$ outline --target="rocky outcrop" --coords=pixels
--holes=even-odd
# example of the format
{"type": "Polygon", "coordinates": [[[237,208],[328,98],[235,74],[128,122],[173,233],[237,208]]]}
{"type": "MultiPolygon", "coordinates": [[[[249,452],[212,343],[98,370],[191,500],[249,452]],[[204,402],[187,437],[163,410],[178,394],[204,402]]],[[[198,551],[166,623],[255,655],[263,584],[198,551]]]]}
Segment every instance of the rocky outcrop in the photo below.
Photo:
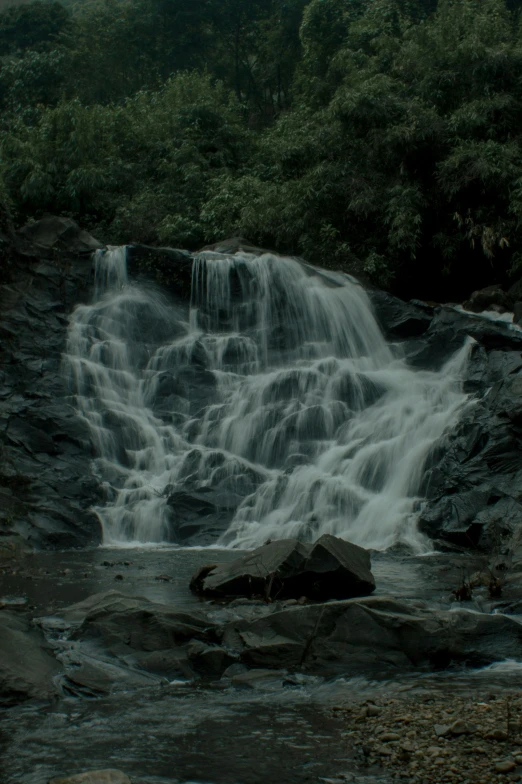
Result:
{"type": "MultiPolygon", "coordinates": [[[[30,224],[0,246],[4,259],[0,292],[0,525],[3,535],[19,534],[32,547],[75,548],[100,541],[100,522],[90,509],[105,500],[104,491],[90,469],[94,453],[88,426],[78,416],[63,364],[69,315],[76,304],[90,301],[93,281],[92,252],[102,245],[69,219],[50,217],[30,224]]],[[[408,303],[373,289],[369,293],[382,330],[392,340],[400,343],[410,365],[427,370],[439,370],[466,341],[473,341],[464,384],[473,401],[461,418],[458,426],[432,454],[423,486],[426,500],[419,523],[426,533],[454,544],[490,548],[503,546],[522,523],[520,484],[522,476],[521,424],[522,331],[505,322],[496,322],[446,306],[437,306],[415,301],[408,303]]],[[[200,460],[223,460],[223,454],[202,453],[196,445],[187,458],[183,486],[169,487],[165,490],[171,512],[171,538],[181,542],[209,544],[225,530],[238,505],[265,479],[251,463],[237,470],[233,489],[225,477],[210,488],[198,481],[200,460]]],[[[155,415],[167,424],[179,425],[196,419],[216,396],[215,376],[206,368],[205,351],[195,342],[192,354],[179,363],[176,373],[163,373],[149,402],[155,415]]],[[[190,297],[193,257],[185,251],[129,245],[128,262],[131,278],[145,277],[167,290],[185,310],[190,297]]],[[[505,296],[494,287],[472,296],[473,308],[505,307],[521,298],[516,284],[505,296]]],[[[239,237],[207,249],[207,251],[262,251],[239,237]]],[[[142,344],[145,355],[151,344],[150,324],[143,324],[142,344]]],[[[19,553],[12,538],[6,552],[19,553]]]]}
{"type": "Polygon", "coordinates": [[[92,273],[92,252],[101,245],[69,219],[49,218],[29,225],[18,233],[10,250],[10,280],[0,287],[0,525],[21,534],[32,546],[73,547],[99,541],[100,535],[98,520],[89,509],[100,497],[97,483],[91,474],[90,463],[92,454],[89,432],[77,415],[63,372],[63,355],[66,350],[66,335],[69,311],[90,296],[92,273]]]}
{"type": "Polygon", "coordinates": [[[246,602],[217,610],[212,607],[185,610],[111,592],[96,596],[63,612],[64,617],[76,626],[73,633],[75,668],[65,668],[68,680],[99,657],[99,667],[91,670],[91,690],[95,689],[96,672],[104,665],[99,692],[106,690],[109,664],[115,681],[123,676],[128,688],[137,676],[143,677],[148,673],[165,677],[200,677],[210,680],[244,673],[246,668],[301,670],[311,674],[330,676],[343,673],[374,672],[421,667],[440,668],[464,662],[471,668],[518,656],[522,639],[522,628],[516,620],[502,615],[490,615],[462,610],[454,612],[431,609],[422,602],[399,601],[386,597],[368,597],[316,604],[246,602]]]}
{"type": "Polygon", "coordinates": [[[193,590],[209,596],[261,596],[266,599],[277,598],[298,598],[303,596],[318,600],[346,598],[371,594],[375,589],[375,582],[370,569],[370,554],[362,548],[330,535],[324,535],[314,544],[302,543],[292,539],[269,543],[234,561],[217,565],[204,574],[198,573],[192,581],[193,590]]]}
{"type": "Polygon", "coordinates": [[[439,612],[431,610],[420,602],[410,604],[383,597],[371,597],[317,605],[289,607],[255,620],[248,620],[226,627],[223,639],[225,644],[236,647],[243,662],[256,667],[301,667],[316,674],[328,675],[346,672],[380,670],[390,667],[428,666],[437,668],[464,661],[471,666],[480,666],[498,660],[500,649],[513,655],[522,641],[522,628],[512,619],[466,612],[439,612]]]}
{"type": "Polygon", "coordinates": [[[391,340],[402,340],[421,336],[428,330],[434,314],[434,308],[424,303],[414,301],[407,303],[386,292],[375,289],[369,289],[368,293],[376,316],[383,333],[391,340]]]}
{"type": "Polygon", "coordinates": [[[494,550],[498,553],[508,545],[513,534],[522,524],[522,508],[519,488],[522,475],[522,446],[520,428],[522,413],[520,393],[522,389],[522,332],[506,324],[466,315],[445,306],[436,314],[419,350],[412,345],[411,363],[431,368],[433,362],[440,366],[449,359],[451,352],[467,339],[473,338],[464,381],[465,388],[470,394],[470,402],[453,432],[449,433],[432,456],[425,478],[423,492],[427,499],[418,524],[429,536],[444,539],[454,544],[494,550]]]}

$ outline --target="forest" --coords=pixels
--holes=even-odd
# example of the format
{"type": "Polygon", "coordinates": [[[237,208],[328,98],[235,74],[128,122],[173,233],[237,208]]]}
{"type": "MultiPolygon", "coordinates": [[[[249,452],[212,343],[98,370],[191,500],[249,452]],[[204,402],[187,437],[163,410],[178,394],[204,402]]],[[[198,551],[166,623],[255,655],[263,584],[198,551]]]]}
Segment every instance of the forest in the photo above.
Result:
{"type": "Polygon", "coordinates": [[[228,236],[242,236],[259,245],[303,257],[322,266],[340,269],[400,294],[434,300],[463,298],[474,289],[494,282],[507,283],[522,270],[522,4],[514,0],[160,0],[87,0],[61,3],[37,1],[3,8],[0,14],[0,202],[4,220],[15,226],[49,213],[70,216],[106,243],[134,242],[194,249],[228,236]]]}

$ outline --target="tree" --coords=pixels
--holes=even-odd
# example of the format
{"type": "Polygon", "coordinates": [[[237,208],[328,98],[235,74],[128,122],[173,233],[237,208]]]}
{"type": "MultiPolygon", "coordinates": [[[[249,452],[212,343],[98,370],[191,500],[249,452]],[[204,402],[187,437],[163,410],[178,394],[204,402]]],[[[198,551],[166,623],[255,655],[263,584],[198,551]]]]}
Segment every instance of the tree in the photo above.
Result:
{"type": "Polygon", "coordinates": [[[70,12],[58,2],[44,2],[40,0],[36,0],[26,5],[18,6],[12,6],[0,14],[0,47],[3,56],[31,49],[42,50],[53,46],[57,39],[70,24],[70,12]]]}

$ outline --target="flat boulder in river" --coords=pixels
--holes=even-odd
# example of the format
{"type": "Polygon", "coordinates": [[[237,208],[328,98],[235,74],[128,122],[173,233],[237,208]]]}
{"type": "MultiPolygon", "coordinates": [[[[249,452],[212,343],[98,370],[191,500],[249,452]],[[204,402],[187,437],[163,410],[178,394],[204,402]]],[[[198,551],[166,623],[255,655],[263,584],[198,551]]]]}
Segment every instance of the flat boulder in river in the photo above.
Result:
{"type": "Polygon", "coordinates": [[[314,544],[302,543],[292,538],[268,543],[248,554],[234,561],[217,565],[195,575],[191,583],[192,590],[205,595],[222,596],[252,596],[261,595],[268,599],[298,598],[302,596],[317,600],[352,598],[371,594],[375,589],[375,581],[371,571],[370,555],[365,549],[326,533],[314,544]]]}
{"type": "Polygon", "coordinates": [[[106,770],[90,771],[85,773],[62,777],[52,779],[48,784],[131,784],[130,779],[125,774],[120,771],[111,769],[106,770]]]}

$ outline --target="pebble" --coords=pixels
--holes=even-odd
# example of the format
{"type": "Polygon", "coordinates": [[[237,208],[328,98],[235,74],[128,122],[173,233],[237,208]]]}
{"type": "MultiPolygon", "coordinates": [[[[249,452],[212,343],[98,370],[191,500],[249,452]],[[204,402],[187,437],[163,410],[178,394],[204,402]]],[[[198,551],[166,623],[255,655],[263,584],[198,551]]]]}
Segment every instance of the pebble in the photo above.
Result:
{"type": "Polygon", "coordinates": [[[390,732],[386,732],[379,736],[379,740],[382,742],[395,742],[400,740],[400,735],[396,733],[390,732]]]}
{"type": "Polygon", "coordinates": [[[508,773],[512,771],[516,768],[516,764],[513,760],[510,759],[500,762],[495,765],[495,770],[500,773],[508,773]]]}
{"type": "Polygon", "coordinates": [[[485,735],[485,739],[494,741],[503,742],[508,739],[508,734],[505,730],[495,729],[485,735]]]}
{"type": "Polygon", "coordinates": [[[520,729],[507,733],[506,704],[509,704],[509,721],[513,726],[522,727],[522,693],[510,693],[509,700],[503,695],[497,699],[488,694],[480,694],[475,691],[466,695],[434,691],[423,693],[405,694],[396,699],[383,701],[378,706],[378,725],[371,723],[373,703],[366,702],[354,703],[336,715],[350,732],[343,733],[347,747],[366,749],[365,756],[367,766],[381,767],[384,775],[382,780],[413,784],[499,784],[522,779],[522,755],[520,729]],[[425,712],[423,703],[429,703],[429,712],[425,712]]]}

